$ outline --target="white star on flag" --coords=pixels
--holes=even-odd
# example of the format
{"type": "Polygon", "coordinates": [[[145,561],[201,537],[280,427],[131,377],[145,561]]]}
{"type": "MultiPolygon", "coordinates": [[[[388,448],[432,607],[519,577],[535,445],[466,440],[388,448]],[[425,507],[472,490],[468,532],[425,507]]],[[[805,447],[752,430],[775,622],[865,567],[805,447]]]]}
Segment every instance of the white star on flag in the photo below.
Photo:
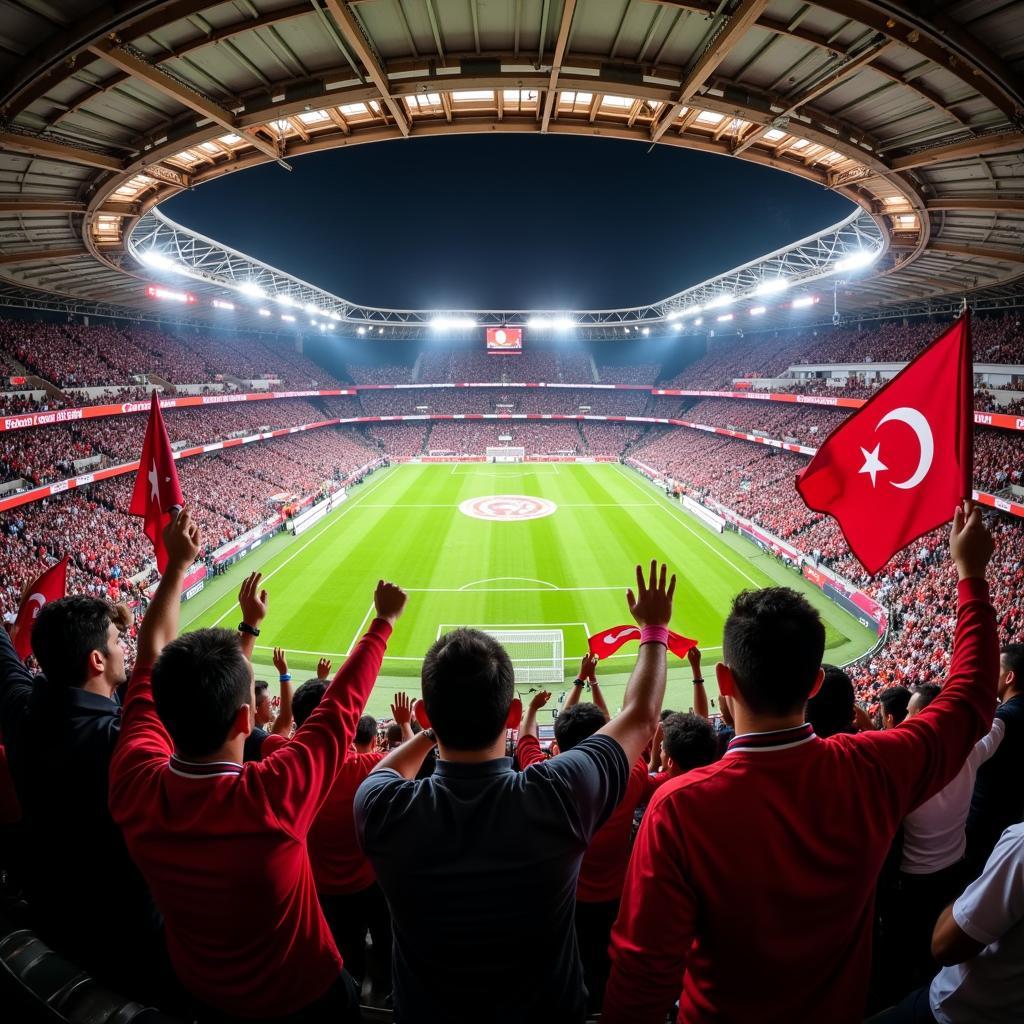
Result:
{"type": "Polygon", "coordinates": [[[865,462],[858,472],[862,474],[866,473],[870,474],[873,487],[876,485],[876,477],[877,473],[884,470],[888,470],[888,468],[879,458],[879,454],[880,444],[877,444],[873,450],[869,453],[865,448],[861,447],[861,451],[865,459],[865,462]]]}

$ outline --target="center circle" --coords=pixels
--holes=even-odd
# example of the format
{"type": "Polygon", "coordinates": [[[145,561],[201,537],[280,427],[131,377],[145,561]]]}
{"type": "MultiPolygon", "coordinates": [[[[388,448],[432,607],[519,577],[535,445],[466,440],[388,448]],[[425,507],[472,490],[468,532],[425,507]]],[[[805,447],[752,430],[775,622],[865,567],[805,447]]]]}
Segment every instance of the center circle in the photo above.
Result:
{"type": "Polygon", "coordinates": [[[556,504],[546,499],[520,495],[494,495],[483,497],[467,499],[460,504],[459,509],[465,515],[481,520],[510,522],[531,520],[546,517],[555,512],[557,508],[556,504]]]}

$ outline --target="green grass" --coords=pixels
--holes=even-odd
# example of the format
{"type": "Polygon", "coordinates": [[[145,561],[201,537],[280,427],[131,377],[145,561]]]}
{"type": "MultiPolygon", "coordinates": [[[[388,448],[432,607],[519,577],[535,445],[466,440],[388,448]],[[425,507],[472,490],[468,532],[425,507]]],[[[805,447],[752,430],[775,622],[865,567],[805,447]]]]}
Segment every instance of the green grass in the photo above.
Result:
{"type": "MultiPolygon", "coordinates": [[[[274,680],[269,656],[273,645],[285,646],[296,682],[311,674],[321,653],[340,663],[372,617],[372,591],[378,578],[392,579],[409,591],[409,603],[392,639],[369,710],[382,715],[397,687],[417,691],[421,657],[442,629],[458,625],[533,626],[563,630],[567,681],[573,678],[589,632],[630,621],[624,596],[636,563],[663,557],[678,577],[673,628],[698,640],[704,652],[710,695],[715,696],[713,664],[720,652],[723,622],[733,596],[742,589],[784,583],[803,589],[825,617],[830,659],[843,663],[871,648],[873,636],[794,573],[735,536],[712,533],[634,472],[618,465],[533,464],[517,465],[407,465],[374,474],[322,523],[299,538],[280,536],[215,580],[182,611],[187,628],[237,625],[235,594],[243,576],[259,567],[265,574],[271,604],[256,651],[257,675],[274,680]],[[520,522],[480,521],[459,512],[462,500],[500,494],[528,495],[554,501],[558,510],[546,518],[520,522]]],[[[619,706],[636,648],[629,646],[599,668],[611,709],[619,706]]],[[[671,656],[666,706],[684,710],[692,704],[689,668],[671,656]]]]}

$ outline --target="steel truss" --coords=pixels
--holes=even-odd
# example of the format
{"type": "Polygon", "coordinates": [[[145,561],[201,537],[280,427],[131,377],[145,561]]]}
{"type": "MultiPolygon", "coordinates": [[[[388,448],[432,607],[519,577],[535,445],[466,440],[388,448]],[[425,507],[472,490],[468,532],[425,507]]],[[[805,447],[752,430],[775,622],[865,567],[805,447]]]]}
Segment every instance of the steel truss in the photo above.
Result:
{"type": "Polygon", "coordinates": [[[884,254],[888,241],[873,218],[861,210],[825,230],[651,304],[626,308],[593,310],[479,309],[396,309],[366,306],[338,296],[171,221],[156,208],[141,218],[128,240],[128,250],[147,275],[166,279],[185,278],[202,286],[203,297],[246,298],[253,302],[276,305],[377,333],[382,326],[388,335],[422,336],[422,329],[443,323],[454,336],[488,326],[578,327],[580,337],[623,336],[627,328],[650,329],[663,323],[697,315],[694,310],[717,309],[735,302],[758,301],[759,289],[784,280],[789,295],[799,294],[800,288],[828,279],[847,278],[858,271],[842,261],[859,261],[862,271],[884,254]]]}

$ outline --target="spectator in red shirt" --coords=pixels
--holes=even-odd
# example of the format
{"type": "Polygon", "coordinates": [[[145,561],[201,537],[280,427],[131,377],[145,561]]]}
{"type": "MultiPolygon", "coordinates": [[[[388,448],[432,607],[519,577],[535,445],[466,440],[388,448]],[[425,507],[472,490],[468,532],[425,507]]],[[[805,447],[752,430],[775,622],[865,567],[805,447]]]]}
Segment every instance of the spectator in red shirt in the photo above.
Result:
{"type": "MultiPolygon", "coordinates": [[[[358,718],[375,681],[393,625],[403,610],[406,595],[392,584],[379,582],[374,597],[376,617],[295,737],[262,759],[242,764],[243,744],[253,725],[254,689],[250,658],[256,629],[242,636],[220,629],[199,630],[176,639],[183,577],[200,548],[199,531],[186,508],[164,532],[170,561],[140,629],[137,663],[128,688],[121,737],[110,767],[110,809],[164,916],[170,960],[204,1022],[254,1020],[309,1024],[359,1020],[358,991],[343,964],[318,902],[306,844],[307,835],[344,761],[358,718]]],[[[261,620],[267,610],[267,597],[256,576],[253,589],[261,620]]]]}
{"type": "Polygon", "coordinates": [[[659,1024],[678,997],[680,1023],[756,1020],[761,1024],[791,1024],[795,1021],[853,1024],[862,1020],[869,972],[874,884],[902,817],[949,782],[992,722],[999,665],[995,618],[984,577],[994,546],[979,509],[967,504],[955,514],[949,545],[958,570],[960,607],[950,674],[942,693],[923,711],[896,729],[819,739],[804,718],[806,701],[821,683],[825,630],[818,615],[802,596],[781,587],[738,596],[724,628],[723,663],[717,667],[719,688],[730,697],[737,732],[722,760],[664,785],[655,795],[641,824],[612,938],[612,971],[604,1001],[604,1024],[659,1024]]]}

